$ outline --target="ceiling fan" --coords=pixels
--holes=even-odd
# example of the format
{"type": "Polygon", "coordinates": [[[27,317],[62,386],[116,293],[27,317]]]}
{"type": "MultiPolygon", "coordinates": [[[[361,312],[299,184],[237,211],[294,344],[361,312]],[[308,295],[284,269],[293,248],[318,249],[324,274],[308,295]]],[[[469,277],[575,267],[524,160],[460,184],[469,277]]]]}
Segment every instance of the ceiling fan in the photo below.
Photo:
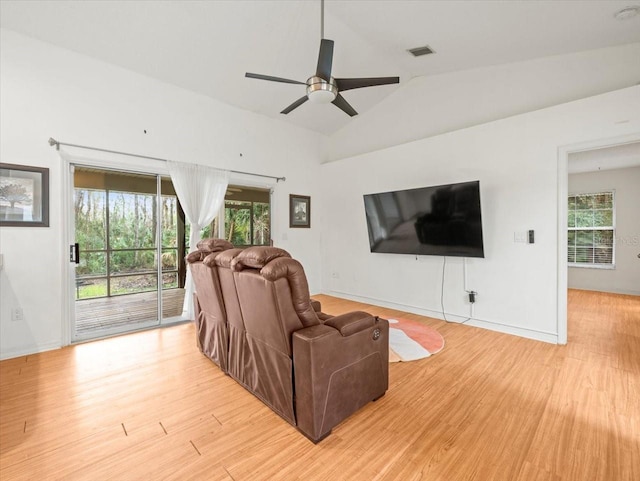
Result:
{"type": "Polygon", "coordinates": [[[332,103],[353,118],[358,113],[339,92],[360,88],[399,83],[399,77],[353,78],[335,78],[331,76],[334,42],[324,38],[324,0],[321,0],[321,40],[316,73],[304,82],[283,78],[247,72],[244,77],[284,83],[306,85],[306,95],[297,100],[280,112],[284,115],[289,113],[309,100],[315,103],[332,103]]]}

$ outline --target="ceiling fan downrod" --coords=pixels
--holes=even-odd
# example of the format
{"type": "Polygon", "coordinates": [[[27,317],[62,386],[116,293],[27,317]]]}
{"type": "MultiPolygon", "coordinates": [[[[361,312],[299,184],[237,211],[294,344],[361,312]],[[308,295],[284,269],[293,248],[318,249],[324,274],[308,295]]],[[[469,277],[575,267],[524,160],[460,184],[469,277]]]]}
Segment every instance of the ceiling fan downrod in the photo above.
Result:
{"type": "Polygon", "coordinates": [[[324,37],[324,0],[321,0],[321,41],[324,37]]]}

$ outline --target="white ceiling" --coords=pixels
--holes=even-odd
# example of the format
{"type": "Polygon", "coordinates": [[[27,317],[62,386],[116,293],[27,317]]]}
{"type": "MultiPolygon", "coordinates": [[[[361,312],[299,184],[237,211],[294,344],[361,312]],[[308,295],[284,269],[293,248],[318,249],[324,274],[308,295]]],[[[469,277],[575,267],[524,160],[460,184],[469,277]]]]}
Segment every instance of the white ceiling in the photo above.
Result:
{"type": "MultiPolygon", "coordinates": [[[[315,72],[320,36],[320,0],[153,1],[24,1],[2,0],[0,7],[1,26],[220,100],[235,106],[329,135],[348,124],[350,118],[334,106],[306,103],[285,117],[278,113],[305,93],[304,86],[270,82],[244,78],[246,71],[304,81],[315,72]]],[[[401,84],[348,91],[343,95],[361,115],[412,78],[618,45],[640,41],[640,16],[624,21],[614,19],[615,12],[629,5],[629,0],[586,1],[576,0],[478,1],[326,0],[325,37],[335,41],[333,73],[338,77],[400,76],[401,84]],[[437,54],[414,59],[406,50],[428,44],[437,54]]]]}

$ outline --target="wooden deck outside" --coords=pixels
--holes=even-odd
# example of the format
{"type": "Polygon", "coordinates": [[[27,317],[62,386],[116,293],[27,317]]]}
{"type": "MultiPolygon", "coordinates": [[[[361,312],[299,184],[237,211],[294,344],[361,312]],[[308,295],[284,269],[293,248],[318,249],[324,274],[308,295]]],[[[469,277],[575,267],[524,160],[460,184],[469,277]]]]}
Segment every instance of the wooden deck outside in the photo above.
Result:
{"type": "MultiPolygon", "coordinates": [[[[120,327],[129,326],[134,330],[138,324],[149,323],[147,322],[157,320],[157,291],[141,293],[94,299],[85,299],[76,301],[76,333],[83,335],[89,334],[93,331],[98,331],[120,327]]],[[[184,297],[184,289],[177,289],[162,290],[163,302],[163,319],[181,315],[184,297]]]]}

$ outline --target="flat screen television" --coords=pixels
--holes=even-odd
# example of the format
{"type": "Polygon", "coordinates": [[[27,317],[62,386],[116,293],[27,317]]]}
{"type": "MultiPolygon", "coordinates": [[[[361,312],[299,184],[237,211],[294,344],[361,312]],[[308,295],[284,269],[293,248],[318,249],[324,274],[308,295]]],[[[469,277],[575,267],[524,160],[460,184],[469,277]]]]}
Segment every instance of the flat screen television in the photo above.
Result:
{"type": "Polygon", "coordinates": [[[470,257],[484,257],[479,180],[467,182],[364,195],[364,200],[369,238],[371,252],[382,253],[470,257]]]}

